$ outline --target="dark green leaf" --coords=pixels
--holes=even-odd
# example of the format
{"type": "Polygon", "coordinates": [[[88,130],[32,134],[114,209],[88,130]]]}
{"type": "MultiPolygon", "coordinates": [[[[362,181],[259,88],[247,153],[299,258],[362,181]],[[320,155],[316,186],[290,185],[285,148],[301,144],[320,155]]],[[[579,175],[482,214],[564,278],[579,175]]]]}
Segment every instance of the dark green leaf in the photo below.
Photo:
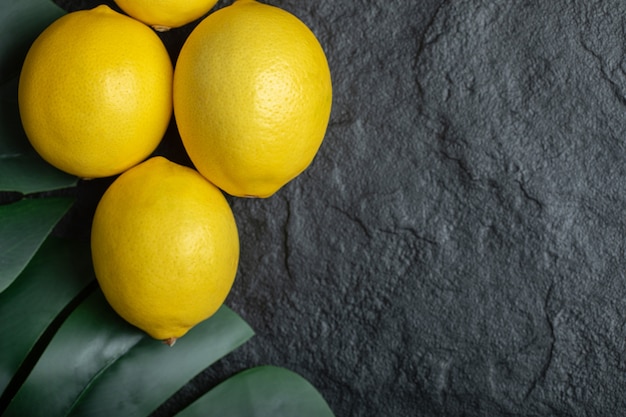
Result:
{"type": "Polygon", "coordinates": [[[35,154],[30,154],[4,159],[0,156],[0,190],[5,191],[17,191],[25,194],[52,190],[74,186],[77,182],[77,178],[64,173],[58,170],[35,154]]]}
{"type": "Polygon", "coordinates": [[[160,341],[145,338],[114,364],[94,382],[72,411],[71,416],[107,417],[116,415],[128,417],[148,415],[198,373],[248,340],[254,333],[244,320],[226,306],[222,306],[212,317],[193,328],[171,348],[160,341]]]}
{"type": "Polygon", "coordinates": [[[332,417],[333,413],[320,393],[307,381],[296,373],[283,368],[271,366],[261,366],[240,373],[230,378],[210,391],[177,415],[179,417],[284,417],[290,416],[307,417],[332,417]]]}
{"type": "Polygon", "coordinates": [[[94,279],[88,246],[56,238],[48,238],[24,271],[7,290],[0,294],[0,332],[3,336],[0,341],[0,393],[4,391],[17,370],[42,334],[64,308],[94,279]]]}
{"type": "Polygon", "coordinates": [[[101,292],[97,291],[78,307],[61,327],[24,384],[14,398],[4,416],[66,416],[70,411],[72,415],[109,416],[146,416],[194,376],[215,361],[246,341],[252,335],[252,331],[240,317],[224,306],[212,317],[194,328],[171,348],[160,341],[154,340],[121,319],[109,306],[101,292]]]}
{"type": "Polygon", "coordinates": [[[5,412],[4,416],[64,416],[69,410],[79,394],[104,369],[125,353],[143,338],[144,334],[126,323],[112,311],[100,291],[96,291],[79,306],[75,310],[62,325],[5,412]]]}
{"type": "Polygon", "coordinates": [[[0,26],[2,30],[2,36],[0,36],[0,84],[4,84],[8,80],[17,76],[26,53],[34,40],[50,23],[65,13],[62,9],[49,0],[1,0],[0,5],[0,26]]]}
{"type": "Polygon", "coordinates": [[[73,200],[68,198],[47,198],[45,199],[27,199],[11,204],[0,206],[0,292],[5,290],[23,270],[56,224],[71,206],[73,200]]]}

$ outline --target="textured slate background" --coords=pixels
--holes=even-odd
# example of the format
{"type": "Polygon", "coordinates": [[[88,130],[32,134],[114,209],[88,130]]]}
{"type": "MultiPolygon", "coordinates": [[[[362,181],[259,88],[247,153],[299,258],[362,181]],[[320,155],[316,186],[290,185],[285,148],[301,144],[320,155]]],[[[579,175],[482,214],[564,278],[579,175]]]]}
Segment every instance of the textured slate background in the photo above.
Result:
{"type": "MultiPolygon", "coordinates": [[[[317,1],[267,0],[299,16],[317,34],[328,55],[334,82],[334,106],[326,139],[311,168],[269,200],[230,199],[240,228],[242,251],[238,277],[227,304],[244,317],[258,333],[253,340],[199,376],[155,414],[167,416],[232,373],[259,364],[284,365],[312,381],[339,416],[617,416],[626,411],[626,282],[624,270],[626,147],[626,3],[615,0],[488,1],[402,0],[317,1]]],[[[80,185],[80,201],[65,223],[65,233],[87,234],[89,214],[107,182],[80,185]]],[[[174,59],[188,28],[163,35],[174,59]]],[[[172,130],[160,151],[179,154],[179,161],[185,162],[172,130]]],[[[94,6],[98,1],[56,0],[69,10],[94,6]]],[[[219,8],[233,1],[219,1],[219,8]]]]}

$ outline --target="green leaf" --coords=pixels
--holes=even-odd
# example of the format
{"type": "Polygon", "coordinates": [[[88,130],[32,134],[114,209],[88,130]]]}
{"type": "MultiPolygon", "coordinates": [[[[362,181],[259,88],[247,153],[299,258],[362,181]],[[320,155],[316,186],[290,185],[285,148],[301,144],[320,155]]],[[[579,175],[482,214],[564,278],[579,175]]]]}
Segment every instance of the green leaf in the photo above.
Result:
{"type": "Polygon", "coordinates": [[[171,348],[159,341],[153,339],[124,321],[109,307],[101,292],[97,291],[83,302],[69,317],[59,330],[6,411],[5,416],[64,416],[70,413],[74,415],[106,416],[119,415],[124,416],[147,415],[200,371],[247,340],[253,333],[241,318],[224,306],[212,317],[194,328],[171,348]]]}
{"type": "Polygon", "coordinates": [[[143,333],[129,325],[113,313],[101,293],[97,291],[87,298],[68,318],[62,325],[5,412],[4,416],[64,416],[85,386],[105,368],[125,353],[144,337],[143,333]]]}
{"type": "Polygon", "coordinates": [[[25,56],[35,38],[53,21],[66,13],[50,0],[1,0],[0,5],[0,27],[2,32],[0,38],[0,190],[27,193],[46,191],[76,185],[77,179],[56,169],[39,157],[27,140],[20,121],[17,96],[18,76],[25,56]]]}
{"type": "Polygon", "coordinates": [[[94,280],[88,246],[66,240],[49,237],[24,271],[7,290],[0,294],[0,332],[3,336],[0,341],[0,393],[6,389],[9,382],[44,331],[71,301],[94,280]]]}
{"type": "Polygon", "coordinates": [[[1,0],[0,5],[0,26],[2,32],[0,38],[0,84],[4,83],[18,74],[25,56],[34,39],[52,22],[65,13],[64,11],[50,0],[1,0]]]}
{"type": "Polygon", "coordinates": [[[47,198],[45,199],[26,199],[10,204],[0,206],[0,292],[5,290],[23,270],[56,224],[71,206],[73,200],[68,198],[47,198]]]}
{"type": "Polygon", "coordinates": [[[272,366],[261,366],[244,371],[228,379],[204,395],[176,416],[181,417],[285,417],[289,416],[308,417],[333,417],[332,411],[320,393],[307,381],[296,373],[283,368],[272,366]]]}
{"type": "Polygon", "coordinates": [[[106,417],[117,415],[128,417],[137,416],[147,416],[197,374],[247,341],[254,333],[244,320],[226,306],[222,306],[212,317],[193,328],[170,348],[162,342],[146,337],[93,383],[69,415],[74,416],[106,417]]]}
{"type": "Polygon", "coordinates": [[[19,156],[3,158],[0,150],[0,190],[5,191],[16,191],[26,194],[44,191],[49,191],[73,186],[77,184],[77,178],[64,173],[50,165],[37,155],[33,154],[24,154],[19,156]]]}

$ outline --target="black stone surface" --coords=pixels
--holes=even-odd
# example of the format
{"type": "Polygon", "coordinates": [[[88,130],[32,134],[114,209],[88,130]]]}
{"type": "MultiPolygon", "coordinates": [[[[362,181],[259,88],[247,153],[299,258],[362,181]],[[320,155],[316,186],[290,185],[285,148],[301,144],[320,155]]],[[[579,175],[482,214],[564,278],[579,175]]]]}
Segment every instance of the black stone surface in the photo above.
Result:
{"type": "MultiPolygon", "coordinates": [[[[230,199],[240,230],[242,249],[238,278],[226,303],[245,318],[258,333],[251,341],[196,378],[154,414],[168,416],[231,374],[258,364],[283,365],[312,381],[338,416],[613,416],[626,415],[626,285],[624,254],[626,190],[626,3],[615,0],[487,1],[405,0],[318,1],[268,0],[298,16],[317,34],[328,55],[334,82],[334,106],[325,142],[310,169],[268,200],[230,199]]],[[[106,181],[79,186],[79,204],[61,226],[60,233],[88,235],[88,217],[106,181]]],[[[162,35],[174,58],[189,28],[162,35]]],[[[175,152],[185,162],[173,129],[160,151],[175,152]]],[[[94,6],[96,1],[56,0],[69,10],[94,6]]]]}

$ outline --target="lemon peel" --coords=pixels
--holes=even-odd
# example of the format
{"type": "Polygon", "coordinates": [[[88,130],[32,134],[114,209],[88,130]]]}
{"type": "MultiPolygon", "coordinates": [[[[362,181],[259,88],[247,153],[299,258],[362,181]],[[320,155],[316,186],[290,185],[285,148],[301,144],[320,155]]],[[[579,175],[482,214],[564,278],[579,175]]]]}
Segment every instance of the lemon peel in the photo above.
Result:
{"type": "Polygon", "coordinates": [[[214,314],[223,303],[232,286],[236,274],[239,256],[239,240],[235,220],[229,205],[220,190],[206,180],[196,170],[173,163],[162,157],[154,157],[125,172],[112,183],[99,202],[93,221],[91,238],[92,256],[96,277],[107,300],[116,312],[127,321],[170,346],[194,326],[214,314]]]}
{"type": "Polygon", "coordinates": [[[330,115],[332,99],[332,87],[328,63],[322,47],[311,30],[295,16],[282,9],[250,0],[240,0],[211,14],[196,26],[184,44],[177,61],[174,76],[174,110],[179,132],[186,150],[194,165],[206,178],[231,195],[253,197],[269,197],[307,168],[317,153],[324,137],[330,115]]]}
{"type": "Polygon", "coordinates": [[[158,145],[168,126],[172,111],[172,87],[173,67],[165,46],[153,31],[141,23],[102,5],[93,9],[72,12],[58,19],[42,32],[29,49],[19,79],[18,102],[23,127],[32,146],[49,163],[66,172],[84,178],[106,177],[120,173],[147,158],[158,145]]]}

